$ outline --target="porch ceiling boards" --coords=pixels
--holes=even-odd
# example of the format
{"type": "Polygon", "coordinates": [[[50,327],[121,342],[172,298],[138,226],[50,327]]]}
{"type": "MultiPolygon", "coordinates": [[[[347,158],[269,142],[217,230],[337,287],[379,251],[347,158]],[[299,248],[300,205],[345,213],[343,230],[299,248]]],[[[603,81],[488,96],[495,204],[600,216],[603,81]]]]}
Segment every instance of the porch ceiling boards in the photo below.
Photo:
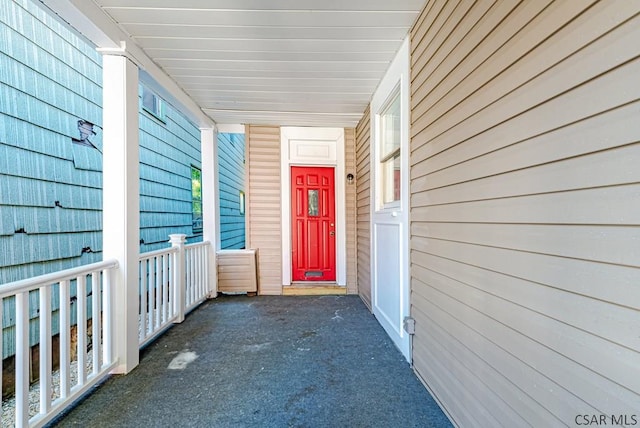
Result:
{"type": "Polygon", "coordinates": [[[158,65],[217,123],[239,123],[312,126],[355,126],[362,115],[377,85],[426,0],[181,0],[94,0],[144,51],[158,65]]]}

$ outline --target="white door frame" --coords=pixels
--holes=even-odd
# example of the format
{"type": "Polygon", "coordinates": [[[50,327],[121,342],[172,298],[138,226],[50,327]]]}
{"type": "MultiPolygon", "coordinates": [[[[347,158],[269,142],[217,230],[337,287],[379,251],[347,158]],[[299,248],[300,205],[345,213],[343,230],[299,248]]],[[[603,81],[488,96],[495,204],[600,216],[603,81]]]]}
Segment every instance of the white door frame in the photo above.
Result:
{"type": "Polygon", "coordinates": [[[410,104],[409,41],[407,37],[373,96],[371,103],[371,167],[372,177],[370,213],[371,249],[371,293],[373,313],[408,361],[411,362],[411,337],[403,328],[404,318],[410,315],[409,236],[409,128],[410,104]],[[382,206],[382,201],[379,161],[380,143],[379,116],[397,90],[399,92],[401,108],[401,190],[400,203],[382,206]],[[391,289],[388,284],[378,283],[376,259],[386,262],[396,254],[385,256],[390,251],[399,251],[394,266],[398,266],[398,289],[391,289]],[[397,227],[399,241],[397,250],[377,245],[378,232],[397,227]],[[379,287],[385,287],[385,293],[393,292],[399,307],[393,308],[393,317],[381,308],[385,302],[380,302],[379,287]]]}
{"type": "Polygon", "coordinates": [[[291,181],[290,176],[291,166],[318,166],[333,167],[335,172],[336,246],[336,284],[340,286],[346,286],[346,191],[345,168],[344,128],[286,127],[281,127],[281,192],[282,268],[282,285],[291,285],[292,268],[291,249],[291,181]]]}

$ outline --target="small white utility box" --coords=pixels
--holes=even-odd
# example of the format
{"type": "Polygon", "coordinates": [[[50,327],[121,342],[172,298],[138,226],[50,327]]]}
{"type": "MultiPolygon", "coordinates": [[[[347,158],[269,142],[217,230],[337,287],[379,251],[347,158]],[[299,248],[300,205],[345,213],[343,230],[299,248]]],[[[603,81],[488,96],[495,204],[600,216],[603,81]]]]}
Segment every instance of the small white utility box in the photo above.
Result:
{"type": "Polygon", "coordinates": [[[220,250],[217,252],[218,292],[225,293],[241,293],[256,294],[258,285],[256,263],[256,249],[244,249],[240,250],[220,250]]]}

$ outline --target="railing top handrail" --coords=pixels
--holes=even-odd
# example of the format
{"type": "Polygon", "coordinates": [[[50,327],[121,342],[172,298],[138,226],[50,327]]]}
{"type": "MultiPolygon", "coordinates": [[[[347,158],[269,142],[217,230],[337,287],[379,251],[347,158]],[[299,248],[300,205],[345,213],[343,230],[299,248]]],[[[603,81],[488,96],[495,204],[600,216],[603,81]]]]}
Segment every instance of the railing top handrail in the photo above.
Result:
{"type": "Polygon", "coordinates": [[[157,250],[149,252],[141,253],[139,259],[140,261],[161,255],[174,253],[179,251],[178,248],[174,247],[166,247],[168,248],[164,248],[157,250]]]}
{"type": "Polygon", "coordinates": [[[191,248],[201,246],[208,246],[212,243],[209,241],[204,241],[202,242],[197,242],[189,244],[186,244],[185,247],[189,247],[191,248]]]}
{"type": "MultiPolygon", "coordinates": [[[[141,253],[139,259],[140,261],[152,258],[161,255],[174,253],[180,250],[176,247],[169,247],[149,252],[141,253]]],[[[185,248],[191,248],[201,246],[206,246],[210,245],[210,241],[206,241],[202,242],[198,242],[184,245],[185,248]]]]}
{"type": "Polygon", "coordinates": [[[0,285],[0,298],[8,297],[18,292],[30,290],[38,288],[44,285],[48,285],[58,283],[65,280],[71,280],[83,275],[89,274],[89,273],[118,267],[118,261],[114,259],[94,263],[38,276],[0,285]]]}

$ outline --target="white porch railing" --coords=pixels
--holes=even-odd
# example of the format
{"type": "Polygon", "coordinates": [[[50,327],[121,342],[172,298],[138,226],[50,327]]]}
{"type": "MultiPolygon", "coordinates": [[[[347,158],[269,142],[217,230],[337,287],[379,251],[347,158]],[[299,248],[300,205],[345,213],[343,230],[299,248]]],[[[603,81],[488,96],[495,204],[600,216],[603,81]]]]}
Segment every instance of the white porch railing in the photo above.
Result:
{"type": "MultiPolygon", "coordinates": [[[[113,311],[111,273],[117,266],[117,261],[105,261],[8,284],[0,288],[0,320],[5,299],[15,298],[16,330],[15,427],[43,426],[68,405],[91,387],[105,378],[114,367],[112,344],[113,311]],[[30,406],[29,393],[29,363],[30,347],[29,338],[30,316],[34,312],[38,314],[39,346],[39,406],[30,406]],[[53,327],[54,301],[59,301],[58,319],[59,341],[60,381],[58,386],[52,387],[53,327]],[[76,370],[73,383],[71,374],[72,360],[71,353],[73,349],[76,353],[75,364],[76,370]],[[91,315],[91,350],[88,351],[88,327],[89,311],[91,315]],[[75,332],[72,326],[72,315],[75,319],[75,332]]],[[[0,356],[2,353],[2,329],[0,329],[0,356]]],[[[2,368],[0,364],[0,385],[2,380],[2,368]]]]}
{"type": "Polygon", "coordinates": [[[176,308],[173,302],[177,290],[169,288],[175,283],[171,278],[178,248],[170,248],[141,254],[139,264],[140,277],[139,284],[139,345],[143,346],[155,338],[176,319],[176,308]]]}
{"type": "Polygon", "coordinates": [[[185,245],[185,234],[171,235],[171,248],[141,254],[139,264],[140,279],[139,284],[139,343],[141,347],[147,344],[159,335],[173,323],[182,322],[186,314],[203,302],[211,292],[208,279],[209,278],[208,253],[211,243],[205,242],[185,245]]]}
{"type": "MultiPolygon", "coordinates": [[[[83,393],[106,377],[118,364],[113,345],[116,333],[114,319],[115,307],[112,275],[119,266],[116,260],[96,263],[0,286],[0,386],[2,382],[2,332],[3,302],[9,298],[15,301],[16,354],[15,389],[15,427],[39,427],[49,422],[83,393]],[[31,346],[29,332],[35,321],[39,334],[39,400],[36,407],[30,401],[29,384],[31,346]],[[59,321],[59,386],[54,386],[52,362],[54,328],[56,316],[59,321]]],[[[140,347],[157,337],[173,323],[181,322],[187,314],[213,293],[209,283],[209,242],[185,245],[185,235],[171,235],[172,248],[141,254],[139,260],[139,308],[138,327],[140,347]]]]}
{"type": "Polygon", "coordinates": [[[205,300],[211,292],[208,282],[209,275],[208,252],[211,246],[209,242],[190,244],[185,247],[185,271],[186,277],[185,308],[186,313],[191,311],[205,300]]]}

